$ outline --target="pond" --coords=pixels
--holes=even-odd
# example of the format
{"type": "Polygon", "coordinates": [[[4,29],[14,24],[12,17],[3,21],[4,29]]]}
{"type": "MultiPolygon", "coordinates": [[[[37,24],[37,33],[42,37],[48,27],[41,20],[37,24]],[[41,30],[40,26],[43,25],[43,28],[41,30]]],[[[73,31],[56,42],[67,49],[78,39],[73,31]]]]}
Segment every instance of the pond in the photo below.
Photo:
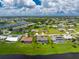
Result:
{"type": "Polygon", "coordinates": [[[47,55],[38,55],[34,56],[26,55],[0,55],[0,59],[79,59],[79,53],[69,53],[65,54],[59,54],[47,55]]]}

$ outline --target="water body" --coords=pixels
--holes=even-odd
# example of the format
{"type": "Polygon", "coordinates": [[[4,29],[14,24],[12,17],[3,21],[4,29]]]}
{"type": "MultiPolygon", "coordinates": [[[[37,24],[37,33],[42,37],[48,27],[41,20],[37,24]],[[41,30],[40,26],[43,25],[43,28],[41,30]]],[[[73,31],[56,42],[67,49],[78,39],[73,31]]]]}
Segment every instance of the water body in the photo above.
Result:
{"type": "Polygon", "coordinates": [[[47,55],[38,55],[34,56],[26,55],[0,55],[0,59],[79,59],[79,53],[69,53],[65,54],[59,54],[47,55]]]}

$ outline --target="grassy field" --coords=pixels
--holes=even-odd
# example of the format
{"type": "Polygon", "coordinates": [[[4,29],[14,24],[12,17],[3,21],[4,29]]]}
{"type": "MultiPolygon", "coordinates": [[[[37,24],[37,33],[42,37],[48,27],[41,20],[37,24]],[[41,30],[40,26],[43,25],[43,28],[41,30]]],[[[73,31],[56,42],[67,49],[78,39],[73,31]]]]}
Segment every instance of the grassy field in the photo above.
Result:
{"type": "Polygon", "coordinates": [[[40,33],[44,30],[47,30],[48,34],[64,34],[66,32],[61,32],[57,29],[53,28],[45,28],[47,29],[43,28],[37,28],[36,31],[37,29],[40,33]]]}
{"type": "Polygon", "coordinates": [[[78,26],[75,28],[78,33],[79,31],[79,26],[78,26]]]}
{"type": "Polygon", "coordinates": [[[10,43],[0,42],[0,54],[4,55],[7,54],[19,54],[32,55],[42,55],[55,54],[59,54],[71,52],[79,52],[79,45],[74,45],[74,44],[70,42],[66,42],[63,44],[43,44],[45,45],[33,43],[34,44],[25,44],[18,42],[14,43],[10,43]],[[77,47],[75,49],[73,46],[73,45],[77,47]]]}

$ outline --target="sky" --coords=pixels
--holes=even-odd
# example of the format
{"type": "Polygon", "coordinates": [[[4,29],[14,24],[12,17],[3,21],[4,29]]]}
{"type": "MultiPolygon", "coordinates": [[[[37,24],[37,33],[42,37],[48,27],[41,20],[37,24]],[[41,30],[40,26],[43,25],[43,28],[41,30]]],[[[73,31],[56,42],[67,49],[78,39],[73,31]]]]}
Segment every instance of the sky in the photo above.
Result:
{"type": "Polygon", "coordinates": [[[79,16],[79,0],[0,0],[0,16],[79,16]]]}

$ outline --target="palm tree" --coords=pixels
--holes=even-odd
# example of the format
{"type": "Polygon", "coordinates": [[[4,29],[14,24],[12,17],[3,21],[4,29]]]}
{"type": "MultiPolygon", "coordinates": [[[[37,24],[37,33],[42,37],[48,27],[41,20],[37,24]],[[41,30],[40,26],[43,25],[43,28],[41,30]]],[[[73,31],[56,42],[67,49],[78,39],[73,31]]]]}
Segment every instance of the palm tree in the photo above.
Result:
{"type": "Polygon", "coordinates": [[[48,44],[50,44],[52,48],[53,42],[50,37],[52,36],[48,36],[48,44]]]}

